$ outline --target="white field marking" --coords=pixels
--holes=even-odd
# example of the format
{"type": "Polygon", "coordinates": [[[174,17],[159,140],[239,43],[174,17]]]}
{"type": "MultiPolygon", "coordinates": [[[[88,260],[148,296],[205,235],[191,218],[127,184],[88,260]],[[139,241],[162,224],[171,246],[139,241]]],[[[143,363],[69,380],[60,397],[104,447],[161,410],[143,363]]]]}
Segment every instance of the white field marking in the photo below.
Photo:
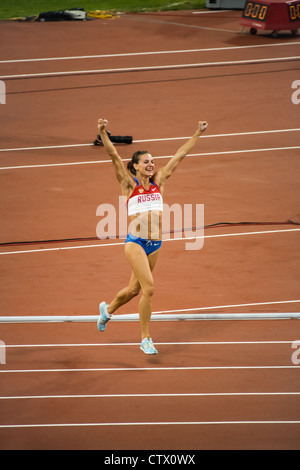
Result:
{"type": "Polygon", "coordinates": [[[185,28],[214,31],[238,34],[241,34],[241,32],[236,30],[230,30],[213,27],[206,27],[198,25],[189,24],[172,21],[160,20],[148,17],[134,16],[128,14],[126,15],[121,17],[122,20],[126,20],[143,21],[149,23],[153,23],[165,25],[170,25],[185,28]]]}
{"type": "Polygon", "coordinates": [[[228,305],[224,305],[205,307],[196,308],[182,309],[163,311],[157,311],[152,313],[155,314],[170,313],[181,312],[186,312],[206,310],[216,309],[231,308],[236,308],[254,306],[271,305],[280,304],[295,303],[299,303],[300,301],[300,300],[286,300],[284,301],[262,302],[254,303],[234,304],[228,305]]]}
{"type": "Polygon", "coordinates": [[[72,423],[38,424],[24,424],[4,425],[0,425],[0,428],[4,429],[21,428],[42,428],[65,427],[96,427],[119,426],[155,426],[164,425],[168,426],[173,425],[177,425],[181,426],[188,425],[247,425],[251,424],[255,425],[268,424],[266,425],[275,424],[283,425],[290,424],[300,424],[300,421],[278,421],[272,420],[274,421],[204,421],[184,422],[186,421],[172,422],[127,422],[85,423],[72,423]]]}
{"type": "Polygon", "coordinates": [[[0,400],[46,399],[72,399],[81,398],[79,399],[92,398],[94,399],[103,398],[162,398],[166,397],[170,398],[177,397],[227,397],[236,396],[240,397],[247,396],[295,396],[300,395],[300,392],[205,392],[203,393],[173,393],[133,394],[88,394],[84,395],[80,394],[76,395],[50,395],[20,396],[0,396],[0,400]]]}
{"type": "Polygon", "coordinates": [[[266,234],[279,233],[295,231],[300,231],[300,227],[299,229],[297,228],[298,229],[276,230],[263,231],[251,232],[242,232],[226,234],[206,235],[201,236],[197,237],[182,237],[166,239],[163,239],[164,242],[171,241],[193,240],[195,239],[218,238],[230,236],[241,236],[246,235],[244,236],[266,234]]]}
{"type": "Polygon", "coordinates": [[[113,73],[121,73],[145,71],[160,70],[167,70],[189,68],[198,68],[211,67],[254,64],[291,61],[295,61],[300,59],[300,56],[292,56],[288,57],[283,57],[259,59],[254,59],[233,61],[229,61],[207,62],[183,64],[162,65],[139,67],[101,69],[89,70],[79,70],[73,71],[37,73],[24,74],[4,75],[0,76],[0,79],[4,80],[50,77],[74,75],[106,74],[113,73]]]}
{"type": "Polygon", "coordinates": [[[4,149],[0,149],[0,152],[18,151],[22,151],[31,150],[29,151],[35,150],[54,149],[68,148],[85,147],[89,147],[94,146],[93,143],[85,143],[83,144],[69,144],[65,145],[45,146],[32,147],[20,148],[14,148],[4,149]]]}
{"type": "MultiPolygon", "coordinates": [[[[81,245],[64,247],[52,248],[48,248],[28,250],[24,250],[8,252],[1,252],[0,255],[9,255],[29,253],[48,252],[52,252],[57,251],[78,249],[95,248],[114,246],[120,246],[125,244],[125,242],[116,242],[114,243],[103,243],[87,245],[81,245]]],[[[224,234],[208,235],[196,237],[184,237],[168,239],[164,239],[163,242],[174,241],[181,241],[194,240],[203,238],[205,239],[212,238],[216,238],[236,236],[246,236],[266,234],[282,233],[291,232],[295,232],[300,231],[300,228],[298,229],[275,230],[269,231],[248,232],[232,233],[224,234]]]]}
{"type": "MultiPolygon", "coordinates": [[[[300,149],[300,146],[293,146],[289,147],[284,147],[268,148],[239,150],[231,151],[209,152],[206,153],[188,154],[187,157],[195,157],[214,156],[223,155],[252,153],[274,151],[287,150],[293,150],[300,149]]],[[[63,163],[44,164],[30,165],[24,165],[4,167],[0,167],[1,171],[7,170],[20,169],[39,168],[58,167],[81,165],[102,164],[111,163],[111,160],[95,160],[93,161],[86,161],[63,163]]],[[[164,156],[154,156],[155,160],[162,159],[169,159],[173,157],[173,155],[166,155],[164,156]]],[[[130,158],[124,159],[121,161],[126,162],[130,160],[130,158]]]]}
{"type": "MultiPolygon", "coordinates": [[[[6,348],[40,348],[47,347],[45,348],[54,347],[84,347],[119,346],[139,346],[141,343],[59,343],[53,344],[38,344],[10,345],[6,344],[6,348]]],[[[198,342],[156,342],[155,345],[242,345],[249,344],[253,345],[264,344],[291,344],[296,340],[291,340],[289,341],[226,341],[198,342]]],[[[300,302],[300,301],[290,301],[293,302],[300,302]]]]}
{"type": "Polygon", "coordinates": [[[229,50],[239,50],[257,48],[269,47],[288,46],[299,45],[300,42],[287,42],[283,43],[267,44],[242,46],[222,47],[213,48],[191,49],[179,50],[157,51],[130,53],[103,54],[97,55],[70,56],[56,57],[43,58],[21,59],[1,60],[0,64],[11,63],[17,63],[36,62],[49,61],[72,60],[81,60],[99,58],[129,57],[140,56],[173,54],[188,53],[209,52],[229,50]]]}
{"type": "Polygon", "coordinates": [[[206,14],[221,13],[225,13],[235,11],[233,10],[226,9],[226,10],[219,9],[215,9],[217,10],[201,11],[193,11],[192,14],[206,14]]]}
{"type": "Polygon", "coordinates": [[[58,369],[24,369],[4,370],[0,370],[0,374],[15,373],[37,373],[80,372],[124,372],[131,371],[129,372],[148,371],[176,371],[183,370],[187,371],[204,370],[262,370],[296,369],[300,370],[299,366],[281,365],[280,366],[276,365],[272,366],[268,365],[269,366],[202,366],[160,367],[140,367],[108,368],[84,368],[70,369],[66,368],[58,369]]]}
{"type": "MultiPolygon", "coordinates": [[[[260,131],[244,132],[223,134],[205,135],[201,135],[201,140],[207,138],[231,137],[238,136],[254,135],[267,134],[277,133],[294,132],[300,131],[300,128],[296,128],[292,129],[286,129],[274,130],[260,131]]],[[[84,143],[82,144],[72,144],[49,146],[28,147],[22,148],[18,148],[0,149],[0,152],[35,150],[54,149],[66,148],[87,147],[92,147],[95,145],[92,143],[84,143]]],[[[137,140],[132,141],[135,143],[157,142],[168,141],[187,140],[191,137],[189,136],[185,137],[163,138],[137,140]]]]}

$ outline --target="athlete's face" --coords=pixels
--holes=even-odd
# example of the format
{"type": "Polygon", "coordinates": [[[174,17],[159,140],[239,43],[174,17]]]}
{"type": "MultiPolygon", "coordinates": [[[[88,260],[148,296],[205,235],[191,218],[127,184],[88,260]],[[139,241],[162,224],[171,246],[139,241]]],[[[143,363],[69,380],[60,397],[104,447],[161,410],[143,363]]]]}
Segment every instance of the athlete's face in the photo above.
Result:
{"type": "Polygon", "coordinates": [[[140,157],[139,162],[135,167],[138,172],[142,175],[150,177],[153,176],[155,166],[153,157],[149,154],[148,153],[146,154],[142,154],[140,157]]]}

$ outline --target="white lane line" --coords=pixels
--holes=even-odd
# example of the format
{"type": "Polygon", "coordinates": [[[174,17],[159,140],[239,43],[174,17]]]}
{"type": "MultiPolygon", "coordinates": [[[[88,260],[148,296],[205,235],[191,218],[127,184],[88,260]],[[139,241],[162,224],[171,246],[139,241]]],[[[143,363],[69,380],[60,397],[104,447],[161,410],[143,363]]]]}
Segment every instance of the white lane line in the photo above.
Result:
{"type": "Polygon", "coordinates": [[[186,237],[182,237],[167,239],[163,239],[164,242],[173,241],[193,240],[198,239],[222,238],[223,237],[245,236],[257,235],[268,234],[278,233],[295,232],[300,231],[300,227],[295,229],[288,229],[263,231],[249,232],[228,233],[224,234],[206,235],[200,236],[186,237]]]}
{"type": "MultiPolygon", "coordinates": [[[[8,348],[47,348],[52,347],[56,348],[61,347],[83,347],[122,346],[139,346],[141,343],[58,343],[54,344],[53,343],[49,344],[20,344],[12,345],[6,344],[5,347],[8,348]]],[[[200,342],[155,342],[156,345],[205,345],[243,345],[276,344],[291,344],[295,342],[295,340],[291,340],[289,341],[222,341],[200,342]]],[[[291,301],[289,302],[300,302],[300,301],[291,301]]]]}
{"type": "MultiPolygon", "coordinates": [[[[113,243],[103,243],[87,245],[80,245],[63,247],[53,248],[47,248],[28,250],[24,250],[5,252],[1,252],[0,255],[10,255],[30,253],[50,252],[67,250],[80,249],[96,248],[116,246],[120,246],[125,244],[125,242],[117,242],[113,243]]],[[[296,232],[300,231],[300,227],[295,229],[278,230],[266,231],[250,232],[232,233],[200,236],[166,239],[162,240],[165,242],[174,241],[184,241],[200,239],[219,238],[225,237],[240,236],[248,236],[279,233],[296,232]]]]}
{"type": "MultiPolygon", "coordinates": [[[[291,129],[270,130],[262,131],[243,132],[235,133],[220,134],[208,135],[202,135],[200,139],[212,138],[227,137],[242,136],[253,135],[268,134],[279,133],[292,132],[296,132],[300,131],[300,128],[293,128],[291,129]]],[[[0,149],[0,152],[23,151],[31,150],[57,149],[65,148],[88,147],[94,147],[93,143],[84,143],[80,144],[70,144],[50,146],[45,146],[14,148],[0,149]]],[[[133,143],[159,142],[167,141],[188,140],[190,136],[184,137],[162,138],[150,139],[134,140],[133,143]]]]}
{"type": "Polygon", "coordinates": [[[300,395],[300,392],[207,392],[203,393],[160,393],[134,394],[92,394],[64,395],[54,395],[14,396],[0,396],[0,400],[12,400],[35,399],[74,399],[78,398],[83,399],[90,398],[94,399],[103,398],[161,398],[167,397],[169,398],[180,397],[230,397],[235,396],[239,397],[256,396],[295,396],[300,395]]]}
{"type": "Polygon", "coordinates": [[[144,17],[135,15],[136,16],[132,16],[129,14],[127,14],[123,16],[122,15],[121,20],[129,20],[140,21],[150,23],[175,26],[185,28],[197,29],[202,30],[217,31],[229,33],[240,34],[240,32],[235,30],[230,30],[212,27],[206,27],[198,25],[193,24],[189,24],[172,21],[160,20],[157,19],[152,17],[152,18],[145,16],[144,17]]]}
{"type": "Polygon", "coordinates": [[[29,151],[35,150],[54,149],[68,148],[85,147],[89,147],[94,146],[93,143],[84,143],[82,144],[74,144],[60,145],[46,146],[30,147],[20,148],[16,148],[0,149],[0,152],[23,151],[31,150],[29,151]]]}
{"type": "Polygon", "coordinates": [[[18,63],[50,61],[77,60],[81,60],[99,58],[129,57],[155,55],[177,54],[184,53],[212,52],[216,51],[233,50],[239,50],[257,48],[271,47],[288,46],[299,45],[300,42],[284,42],[286,43],[264,44],[256,45],[224,47],[210,48],[194,49],[174,50],[142,52],[130,53],[101,54],[97,55],[69,56],[56,57],[23,59],[19,59],[1,60],[0,64],[11,63],[18,63]]]}
{"type": "MultiPolygon", "coordinates": [[[[292,146],[288,147],[263,148],[259,149],[250,149],[214,152],[200,153],[192,154],[188,154],[187,157],[202,157],[207,156],[232,155],[252,153],[266,152],[273,151],[280,151],[284,150],[286,151],[300,149],[300,146],[292,146]]],[[[99,164],[111,163],[111,160],[105,160],[83,161],[76,162],[46,164],[26,165],[0,167],[0,170],[4,171],[7,170],[21,169],[38,168],[60,167],[69,166],[99,164]]],[[[157,160],[160,159],[169,159],[173,157],[173,155],[167,155],[163,156],[157,156],[153,157],[157,160]]],[[[126,162],[130,160],[130,158],[124,159],[121,161],[126,162]]]]}
{"type": "Polygon", "coordinates": [[[43,428],[66,427],[93,427],[116,426],[158,426],[162,425],[171,426],[177,425],[181,426],[190,425],[247,425],[251,424],[256,425],[270,425],[275,424],[279,425],[296,424],[300,424],[300,421],[281,421],[274,420],[272,421],[198,421],[188,422],[184,421],[164,422],[123,422],[89,423],[69,423],[39,424],[24,424],[4,425],[0,425],[0,428],[4,429],[23,428],[43,428]]]}
{"type": "Polygon", "coordinates": [[[160,367],[135,367],[113,368],[84,368],[70,369],[66,368],[60,369],[24,369],[4,370],[0,370],[0,374],[17,373],[39,373],[82,372],[132,372],[147,371],[151,372],[156,371],[178,371],[182,370],[185,371],[208,370],[273,370],[292,369],[296,369],[300,370],[300,366],[294,365],[295,366],[287,365],[275,365],[271,366],[270,365],[266,366],[204,366],[160,367]]]}
{"type": "Polygon", "coordinates": [[[235,11],[236,10],[228,9],[224,10],[222,9],[218,9],[218,8],[215,10],[199,11],[193,11],[192,14],[213,14],[218,13],[216,14],[231,12],[235,11]]]}
{"type": "Polygon", "coordinates": [[[300,59],[300,56],[292,56],[290,57],[283,57],[259,59],[254,59],[233,61],[229,61],[207,62],[182,64],[162,65],[139,67],[101,69],[89,70],[79,70],[73,71],[37,73],[24,74],[4,75],[0,76],[1,80],[20,79],[37,78],[76,75],[104,74],[117,73],[123,73],[158,70],[167,70],[191,68],[199,68],[212,67],[227,66],[244,65],[261,64],[277,62],[295,61],[300,59]]]}
{"type": "Polygon", "coordinates": [[[236,308],[254,306],[273,305],[278,304],[299,303],[300,301],[300,300],[284,300],[286,301],[260,302],[252,303],[234,304],[224,305],[214,306],[195,308],[182,309],[163,311],[157,311],[152,313],[155,314],[170,313],[181,312],[188,312],[205,310],[217,309],[232,308],[236,308]]]}

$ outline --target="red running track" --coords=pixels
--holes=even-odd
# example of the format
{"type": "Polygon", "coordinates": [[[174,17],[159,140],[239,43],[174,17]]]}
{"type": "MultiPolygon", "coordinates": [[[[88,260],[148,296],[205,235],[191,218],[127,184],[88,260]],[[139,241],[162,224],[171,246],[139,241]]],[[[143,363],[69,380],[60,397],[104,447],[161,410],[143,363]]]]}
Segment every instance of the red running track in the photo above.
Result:
{"type": "MultiPolygon", "coordinates": [[[[112,21],[98,20],[82,23],[2,23],[1,28],[7,44],[1,51],[0,73],[6,85],[6,104],[1,107],[1,242],[39,241],[31,245],[1,246],[1,316],[29,315],[97,315],[98,302],[111,299],[119,288],[127,283],[130,272],[123,254],[123,240],[92,241],[46,244],[42,240],[96,236],[96,208],[102,203],[118,204],[119,188],[103,148],[88,145],[95,139],[97,117],[108,117],[113,135],[134,135],[134,144],[119,149],[125,159],[142,146],[158,157],[171,156],[202,118],[210,122],[207,132],[167,185],[166,203],[205,204],[205,225],[223,222],[280,222],[275,225],[230,226],[206,229],[203,249],[186,251],[185,240],[164,242],[155,273],[154,311],[198,309],[198,313],[283,313],[299,311],[299,227],[284,223],[299,214],[299,109],[292,101],[292,85],[299,75],[299,38],[283,34],[277,41],[265,35],[252,36],[239,33],[240,12],[197,14],[188,11],[150,15],[125,15],[112,21]],[[3,78],[22,74],[49,74],[33,78],[3,78]],[[57,58],[53,60],[15,62],[18,59],[57,58]],[[106,55],[106,57],[65,59],[72,56],[106,55]],[[89,70],[101,70],[97,73],[80,73],[89,70]]],[[[0,364],[0,449],[96,449],[100,450],[161,449],[299,449],[300,435],[298,320],[249,320],[241,321],[153,322],[151,334],[160,353],[155,357],[145,357],[139,349],[139,325],[135,322],[110,324],[102,336],[93,323],[0,324],[0,338],[5,344],[5,364],[0,364]]],[[[137,313],[137,299],[124,307],[120,313],[137,313]]],[[[158,167],[165,158],[157,158],[158,167]]]]}

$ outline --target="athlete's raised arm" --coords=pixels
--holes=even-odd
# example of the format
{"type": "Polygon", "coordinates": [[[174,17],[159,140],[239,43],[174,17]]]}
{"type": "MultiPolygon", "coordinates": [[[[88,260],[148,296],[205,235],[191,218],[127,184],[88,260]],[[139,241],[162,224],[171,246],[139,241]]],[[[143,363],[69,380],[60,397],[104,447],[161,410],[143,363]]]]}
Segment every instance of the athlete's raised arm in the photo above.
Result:
{"type": "Polygon", "coordinates": [[[100,136],[103,145],[106,151],[110,157],[114,166],[117,179],[126,194],[128,188],[135,186],[133,180],[125,168],[121,158],[112,142],[111,141],[106,131],[106,129],[108,122],[106,119],[98,119],[98,132],[100,136]]]}
{"type": "Polygon", "coordinates": [[[167,164],[158,171],[155,176],[155,181],[162,190],[165,180],[171,176],[179,164],[184,158],[192,149],[194,147],[202,133],[204,132],[208,125],[206,121],[199,121],[197,130],[196,131],[191,138],[186,141],[177,151],[173,157],[169,160],[167,164]]]}

